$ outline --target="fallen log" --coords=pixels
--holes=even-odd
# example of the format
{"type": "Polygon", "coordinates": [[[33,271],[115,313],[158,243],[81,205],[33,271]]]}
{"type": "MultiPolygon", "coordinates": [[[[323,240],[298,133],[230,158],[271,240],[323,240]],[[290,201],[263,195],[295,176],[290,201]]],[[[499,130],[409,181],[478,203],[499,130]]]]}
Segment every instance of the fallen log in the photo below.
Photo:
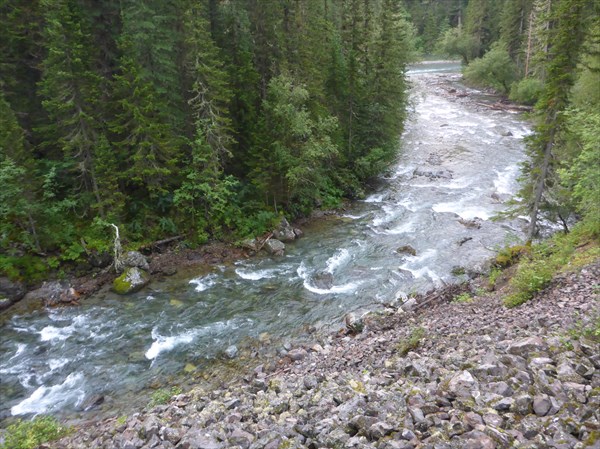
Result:
{"type": "Polygon", "coordinates": [[[143,250],[157,248],[164,245],[177,241],[181,240],[186,237],[184,236],[186,235],[180,235],[172,237],[171,237],[153,242],[150,243],[142,246],[138,249],[143,250]]]}

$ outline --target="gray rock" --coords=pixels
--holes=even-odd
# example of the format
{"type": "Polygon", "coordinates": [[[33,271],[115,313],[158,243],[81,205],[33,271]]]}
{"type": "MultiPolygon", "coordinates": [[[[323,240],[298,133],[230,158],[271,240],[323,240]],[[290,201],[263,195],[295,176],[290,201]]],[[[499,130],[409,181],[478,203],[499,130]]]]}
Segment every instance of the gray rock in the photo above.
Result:
{"type": "Polygon", "coordinates": [[[512,354],[527,358],[531,353],[536,353],[541,352],[547,349],[546,345],[543,340],[539,337],[529,337],[515,342],[508,347],[508,352],[512,354]]]}
{"type": "Polygon", "coordinates": [[[147,259],[140,252],[136,251],[128,251],[123,260],[123,265],[125,268],[130,267],[136,267],[149,272],[150,268],[147,259]]]}
{"type": "Polygon", "coordinates": [[[542,394],[544,395],[538,395],[534,397],[533,402],[533,410],[536,415],[542,417],[547,415],[552,407],[552,404],[548,395],[542,394]]]}
{"type": "Polygon", "coordinates": [[[288,357],[293,361],[300,361],[304,359],[305,359],[308,354],[308,353],[305,349],[301,348],[297,348],[290,351],[289,350],[288,357]]]}
{"type": "Polygon", "coordinates": [[[521,415],[526,415],[530,413],[533,402],[532,397],[528,394],[522,394],[515,397],[515,401],[513,405],[513,411],[521,415]]]}
{"type": "Polygon", "coordinates": [[[460,437],[461,445],[460,447],[463,449],[496,449],[496,444],[493,439],[484,433],[477,430],[472,431],[464,434],[460,437]]]}
{"type": "Polygon", "coordinates": [[[230,444],[239,446],[243,449],[248,449],[254,440],[254,436],[250,433],[238,428],[235,428],[227,440],[230,444]]]}
{"type": "Polygon", "coordinates": [[[161,422],[157,417],[153,415],[149,415],[142,424],[142,433],[143,437],[147,440],[158,434],[161,427],[161,422]]]}
{"type": "Polygon", "coordinates": [[[250,239],[246,239],[241,242],[242,247],[251,251],[256,252],[259,250],[259,243],[256,238],[252,238],[250,239]]]}
{"type": "Polygon", "coordinates": [[[489,390],[494,393],[498,394],[505,397],[509,397],[513,395],[514,391],[513,390],[506,382],[502,381],[498,382],[495,382],[488,385],[489,390]]]}
{"type": "Polygon", "coordinates": [[[274,237],[282,242],[290,242],[296,239],[296,235],[294,229],[284,217],[280,223],[273,233],[274,237]]]}
{"type": "Polygon", "coordinates": [[[71,285],[65,282],[57,281],[51,281],[49,282],[44,282],[41,287],[26,294],[24,298],[26,301],[37,302],[41,302],[46,306],[55,306],[62,303],[64,304],[76,302],[80,295],[75,291],[71,285]]]}
{"type": "Polygon", "coordinates": [[[313,375],[309,375],[305,377],[304,376],[303,382],[304,386],[307,390],[311,390],[317,388],[318,384],[317,378],[313,375]]]}
{"type": "Polygon", "coordinates": [[[127,267],[122,274],[113,281],[113,290],[118,294],[124,295],[136,292],[140,290],[150,282],[150,275],[145,271],[137,267],[127,267]]]}
{"type": "Polygon", "coordinates": [[[180,429],[168,427],[161,428],[159,433],[162,440],[167,441],[174,445],[176,445],[181,439],[184,432],[180,429]]]}
{"type": "Polygon", "coordinates": [[[377,422],[369,427],[368,433],[369,437],[373,440],[378,440],[390,434],[395,430],[393,426],[385,422],[377,422]]]}
{"type": "Polygon", "coordinates": [[[472,390],[478,389],[478,381],[469,371],[465,370],[458,373],[453,376],[448,383],[448,391],[452,394],[457,397],[470,397],[472,390]]]}
{"type": "Polygon", "coordinates": [[[505,397],[500,400],[493,405],[493,408],[498,411],[506,411],[510,410],[513,406],[514,402],[515,402],[513,398],[507,397],[505,397]]]}
{"type": "Polygon", "coordinates": [[[582,360],[575,368],[575,372],[579,375],[588,380],[591,380],[595,372],[595,368],[593,364],[585,360],[582,360]]]}
{"type": "Polygon", "coordinates": [[[274,256],[283,256],[285,249],[285,244],[282,242],[276,239],[271,238],[265,243],[263,248],[270,254],[274,256]]]}
{"type": "Polygon", "coordinates": [[[3,300],[0,300],[0,311],[8,307],[14,303],[20,300],[24,297],[26,293],[26,289],[24,284],[18,281],[13,281],[6,277],[0,277],[0,298],[3,300]]]}
{"type": "Polygon", "coordinates": [[[177,445],[175,449],[223,449],[225,446],[217,441],[213,436],[202,431],[198,430],[190,430],[185,434],[177,445]]]}
{"type": "Polygon", "coordinates": [[[234,359],[238,354],[239,353],[239,349],[234,345],[229,345],[224,352],[226,357],[230,359],[234,359]]]}

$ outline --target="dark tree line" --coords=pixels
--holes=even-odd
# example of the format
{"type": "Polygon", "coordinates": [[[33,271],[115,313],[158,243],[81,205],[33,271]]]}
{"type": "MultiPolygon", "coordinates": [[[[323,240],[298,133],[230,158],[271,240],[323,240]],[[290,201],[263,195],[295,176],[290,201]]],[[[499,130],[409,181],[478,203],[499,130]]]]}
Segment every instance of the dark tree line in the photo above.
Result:
{"type": "Polygon", "coordinates": [[[70,260],[107,242],[107,222],[122,225],[129,240],[140,241],[183,233],[193,242],[233,235],[242,236],[263,231],[280,212],[301,216],[315,207],[336,205],[343,197],[360,196],[365,182],[386,166],[394,156],[405,113],[405,67],[412,53],[412,30],[400,0],[231,0],[106,0],[6,0],[0,8],[0,121],[0,248],[6,259],[27,253],[57,254],[70,260]]]}

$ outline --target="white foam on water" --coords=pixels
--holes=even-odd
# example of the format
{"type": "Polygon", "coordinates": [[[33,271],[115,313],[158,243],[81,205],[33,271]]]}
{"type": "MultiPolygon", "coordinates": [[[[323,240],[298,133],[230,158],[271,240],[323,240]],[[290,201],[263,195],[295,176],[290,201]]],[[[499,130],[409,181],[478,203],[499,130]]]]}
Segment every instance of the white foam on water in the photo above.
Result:
{"type": "Polygon", "coordinates": [[[277,276],[279,270],[275,269],[267,269],[254,271],[239,269],[239,268],[234,271],[239,277],[245,280],[249,280],[256,281],[256,280],[272,278],[277,276]]]}
{"type": "Polygon", "coordinates": [[[505,169],[501,171],[496,170],[497,177],[494,181],[494,186],[497,193],[502,194],[510,194],[514,192],[515,188],[515,181],[519,171],[519,166],[510,166],[505,169]]]}
{"type": "Polygon", "coordinates": [[[196,278],[189,281],[189,284],[196,284],[195,291],[200,292],[204,291],[210,288],[216,284],[216,274],[209,274],[209,275],[196,278]]]}
{"type": "Polygon", "coordinates": [[[17,343],[17,349],[15,353],[8,361],[10,361],[14,359],[24,352],[27,346],[27,344],[19,343],[17,343]]]}
{"type": "Polygon", "coordinates": [[[325,271],[332,274],[338,268],[349,262],[352,258],[350,253],[347,248],[343,248],[337,250],[335,254],[330,257],[326,262],[326,267],[325,271]]]}
{"type": "Polygon", "coordinates": [[[402,269],[408,271],[412,274],[415,279],[427,277],[434,282],[438,282],[442,279],[435,272],[428,267],[414,268],[409,268],[406,264],[399,267],[402,269]]]}
{"type": "Polygon", "coordinates": [[[297,270],[297,273],[300,278],[303,279],[303,284],[304,288],[313,293],[321,295],[329,294],[344,293],[350,293],[355,291],[360,284],[361,283],[354,283],[354,282],[338,286],[333,286],[329,289],[323,289],[312,286],[309,282],[310,275],[303,260],[297,270]]]}
{"type": "Polygon", "coordinates": [[[45,326],[39,333],[41,337],[41,341],[61,341],[65,340],[72,335],[75,330],[73,326],[69,326],[60,328],[53,326],[45,326]]]}
{"type": "Polygon", "coordinates": [[[382,193],[380,194],[373,194],[363,200],[363,202],[370,203],[381,203],[386,195],[386,193],[382,193]]]}
{"type": "Polygon", "coordinates": [[[376,218],[372,221],[372,225],[375,226],[380,226],[387,223],[393,219],[396,214],[395,213],[395,209],[393,206],[389,205],[384,205],[382,208],[384,215],[376,218]]]}
{"type": "Polygon", "coordinates": [[[311,285],[305,280],[303,284],[306,289],[316,294],[323,295],[327,294],[350,293],[354,292],[360,284],[358,283],[350,283],[338,286],[333,286],[329,289],[322,289],[315,287],[311,285]]]}
{"type": "Polygon", "coordinates": [[[355,215],[351,214],[343,214],[342,216],[343,218],[347,218],[355,220],[363,218],[368,214],[355,215]]]}
{"type": "Polygon", "coordinates": [[[191,331],[187,331],[181,334],[167,337],[159,335],[153,328],[152,335],[154,341],[149,349],[145,352],[145,357],[150,360],[156,359],[160,353],[171,350],[180,345],[191,343],[196,337],[198,333],[191,331]]]}
{"type": "Polygon", "coordinates": [[[432,206],[433,211],[440,213],[448,212],[458,214],[462,219],[469,220],[479,218],[483,220],[487,220],[491,217],[490,213],[481,207],[466,205],[464,204],[470,202],[471,198],[464,198],[454,202],[439,203],[432,206]]]}
{"type": "Polygon", "coordinates": [[[47,363],[51,371],[53,371],[62,367],[66,365],[69,361],[67,358],[60,358],[58,359],[49,359],[47,363]]]}
{"type": "Polygon", "coordinates": [[[386,234],[391,235],[395,235],[407,233],[412,232],[415,230],[413,222],[409,221],[389,230],[384,231],[383,233],[386,234]]]}
{"type": "Polygon", "coordinates": [[[70,373],[62,384],[51,386],[40,386],[27,398],[11,408],[11,415],[35,414],[38,415],[46,412],[52,409],[59,409],[70,403],[79,404],[84,398],[85,394],[83,386],[84,377],[82,373],[70,373]]]}

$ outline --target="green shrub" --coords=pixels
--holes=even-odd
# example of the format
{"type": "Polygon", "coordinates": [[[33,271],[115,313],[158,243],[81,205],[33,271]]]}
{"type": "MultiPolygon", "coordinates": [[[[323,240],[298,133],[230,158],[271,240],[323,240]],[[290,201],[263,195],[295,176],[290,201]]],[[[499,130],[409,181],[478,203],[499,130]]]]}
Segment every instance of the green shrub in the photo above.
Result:
{"type": "Polygon", "coordinates": [[[397,351],[401,356],[405,356],[409,352],[415,349],[419,346],[421,340],[425,334],[425,330],[421,326],[412,330],[411,333],[407,339],[401,342],[397,346],[397,351]]]}
{"type": "Polygon", "coordinates": [[[509,97],[513,101],[523,104],[530,105],[534,105],[541,96],[543,88],[543,83],[539,80],[535,78],[525,78],[512,84],[509,97]]]}
{"type": "Polygon", "coordinates": [[[506,247],[499,251],[494,262],[495,268],[506,268],[511,266],[518,262],[522,256],[527,255],[531,253],[531,247],[528,245],[514,245],[516,246],[506,247]]]}
{"type": "Polygon", "coordinates": [[[48,416],[37,417],[31,421],[20,421],[9,426],[5,435],[5,440],[0,449],[33,449],[44,443],[58,439],[66,435],[70,432],[69,428],[61,425],[55,418],[48,416]]]}
{"type": "Polygon", "coordinates": [[[514,292],[504,299],[504,304],[508,307],[514,307],[522,304],[532,298],[538,292],[548,285],[552,278],[555,272],[553,265],[543,258],[538,259],[522,260],[519,265],[516,272],[510,282],[510,284],[514,292]]]}
{"type": "Polygon", "coordinates": [[[483,57],[474,60],[464,69],[464,76],[467,81],[475,85],[485,87],[491,87],[502,93],[508,93],[510,86],[516,78],[516,68],[514,64],[511,60],[506,48],[501,45],[494,45],[483,57]]]}
{"type": "Polygon", "coordinates": [[[159,389],[154,392],[151,397],[151,402],[150,400],[149,407],[151,408],[158,405],[162,405],[168,403],[172,397],[176,395],[181,394],[182,391],[180,387],[173,387],[170,389],[159,389]]]}
{"type": "Polygon", "coordinates": [[[469,303],[473,301],[473,298],[469,292],[465,292],[458,295],[454,296],[452,302],[459,303],[469,303]]]}

